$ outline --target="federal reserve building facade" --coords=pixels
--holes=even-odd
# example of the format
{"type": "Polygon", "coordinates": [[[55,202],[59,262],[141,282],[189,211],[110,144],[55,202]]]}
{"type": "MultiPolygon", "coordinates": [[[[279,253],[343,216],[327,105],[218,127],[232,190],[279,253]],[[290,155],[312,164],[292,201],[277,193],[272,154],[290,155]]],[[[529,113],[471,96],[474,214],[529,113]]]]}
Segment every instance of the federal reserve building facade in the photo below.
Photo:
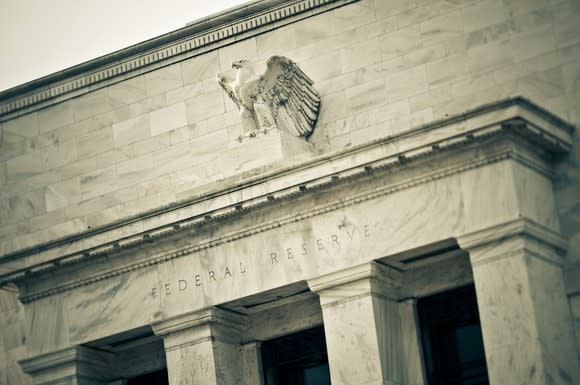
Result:
{"type": "Polygon", "coordinates": [[[575,0],[528,1],[508,0],[257,0],[188,24],[183,28],[0,93],[0,385],[572,385],[580,383],[580,137],[580,3],[575,0]]]}

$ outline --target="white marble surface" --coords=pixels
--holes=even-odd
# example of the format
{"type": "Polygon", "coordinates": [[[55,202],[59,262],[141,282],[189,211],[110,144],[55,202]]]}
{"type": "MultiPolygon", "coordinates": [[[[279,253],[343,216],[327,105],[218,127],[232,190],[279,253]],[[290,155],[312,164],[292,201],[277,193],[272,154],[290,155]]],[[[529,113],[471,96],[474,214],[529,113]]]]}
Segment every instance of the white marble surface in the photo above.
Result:
{"type": "Polygon", "coordinates": [[[580,376],[572,319],[565,292],[561,261],[556,250],[546,244],[515,236],[487,244],[473,247],[469,249],[472,262],[488,370],[491,384],[571,384],[577,382],[580,376]]]}
{"type": "Polygon", "coordinates": [[[402,276],[384,266],[372,262],[356,267],[319,277],[309,281],[310,287],[319,295],[323,315],[331,379],[333,384],[396,384],[415,385],[424,384],[422,362],[419,343],[415,306],[412,300],[400,302],[396,300],[398,286],[402,281],[402,276]]]}
{"type": "MultiPolygon", "coordinates": [[[[538,168],[551,168],[551,162],[541,161],[540,167],[517,156],[535,157],[515,143],[489,142],[485,145],[466,145],[466,152],[430,158],[363,180],[348,181],[331,193],[314,193],[270,211],[256,211],[235,222],[182,235],[196,246],[205,238],[227,242],[139,269],[104,259],[96,271],[108,275],[112,264],[119,274],[98,280],[94,273],[66,271],[29,284],[31,292],[77,282],[68,292],[27,303],[27,330],[31,354],[51,351],[201,308],[321,275],[444,239],[499,225],[524,217],[564,234],[570,241],[569,260],[578,260],[580,245],[577,226],[579,135],[570,140],[549,121],[517,109],[459,120],[421,136],[407,135],[343,155],[338,152],[378,138],[392,138],[422,124],[462,113],[478,105],[521,94],[578,126],[578,113],[579,9],[572,0],[552,3],[477,1],[453,4],[446,2],[389,2],[364,0],[301,20],[211,51],[0,124],[0,256],[172,203],[236,185],[235,191],[69,243],[1,264],[1,273],[32,266],[98,246],[240,202],[248,196],[278,194],[278,189],[328,177],[353,165],[362,165],[481,127],[489,127],[512,116],[520,116],[573,144],[570,156],[557,164],[555,181],[538,168]],[[309,141],[323,156],[293,172],[274,175],[288,164],[254,160],[259,146],[228,150],[242,167],[229,169],[231,178],[207,188],[202,185],[222,179],[215,155],[239,135],[221,91],[207,88],[207,80],[240,55],[260,64],[272,52],[294,58],[315,81],[323,97],[319,124],[309,141]],[[127,138],[125,127],[142,117],[168,117],[168,127],[155,120],[156,137],[148,137],[140,120],[135,138],[127,138]],[[239,233],[244,229],[256,230],[254,234],[226,241],[219,237],[239,233]],[[357,204],[326,210],[334,201],[347,202],[352,197],[357,204]],[[515,157],[493,161],[493,153],[506,150],[515,157]],[[196,287],[197,275],[205,277],[202,287],[196,287]],[[131,191],[156,191],[132,196],[131,191]],[[180,280],[190,285],[180,292],[180,280]],[[162,296],[168,284],[171,294],[162,296]],[[302,256],[303,244],[310,253],[302,256]],[[197,149],[187,155],[187,146],[197,149]]],[[[534,310],[513,308],[510,317],[497,323],[521,330],[534,330],[513,322],[531,319],[544,335],[542,340],[527,339],[522,347],[530,358],[515,369],[504,369],[512,376],[542,356],[545,373],[551,373],[549,355],[558,355],[537,342],[572,340],[545,330],[550,322],[560,325],[560,319],[545,319],[540,305],[555,309],[549,315],[565,317],[564,297],[553,269],[520,264],[530,272],[529,277],[515,274],[514,281],[528,282],[528,299],[540,301],[534,310]],[[552,299],[541,296],[544,291],[561,293],[552,299]]],[[[129,251],[137,257],[162,257],[175,250],[147,246],[129,251]]],[[[519,298],[509,282],[494,282],[501,272],[488,272],[497,289],[519,298]]],[[[515,351],[497,349],[500,361],[515,351]]]]}

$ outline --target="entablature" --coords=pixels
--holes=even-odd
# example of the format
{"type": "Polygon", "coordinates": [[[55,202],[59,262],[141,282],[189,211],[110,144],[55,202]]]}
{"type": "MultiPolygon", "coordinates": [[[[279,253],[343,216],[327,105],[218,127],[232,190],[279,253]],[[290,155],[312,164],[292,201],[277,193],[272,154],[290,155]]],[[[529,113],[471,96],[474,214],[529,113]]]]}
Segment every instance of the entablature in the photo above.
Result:
{"type": "MultiPolygon", "coordinates": [[[[199,191],[196,198],[103,228],[6,256],[0,259],[0,283],[25,282],[30,278],[69,265],[74,265],[106,256],[111,256],[132,248],[177,236],[182,233],[200,230],[257,210],[278,204],[322,189],[331,188],[382,172],[393,175],[414,161],[441,154],[448,150],[460,150],[477,147],[489,138],[503,136],[515,138],[517,143],[549,157],[567,153],[571,148],[573,127],[562,120],[522,98],[513,98],[476,108],[461,115],[419,127],[400,134],[279,168],[259,174],[250,174],[227,181],[210,191],[199,191]]],[[[356,191],[352,195],[336,197],[334,201],[299,212],[294,211],[281,217],[207,239],[170,252],[153,255],[149,258],[113,271],[95,271],[91,276],[65,283],[42,292],[24,293],[21,299],[26,302],[133,270],[170,260],[217,246],[372,199],[424,183],[507,159],[514,159],[539,172],[549,176],[551,172],[549,161],[541,162],[511,148],[502,148],[490,152],[484,157],[469,157],[461,163],[431,166],[427,174],[398,183],[390,184],[364,192],[356,191]]]]}

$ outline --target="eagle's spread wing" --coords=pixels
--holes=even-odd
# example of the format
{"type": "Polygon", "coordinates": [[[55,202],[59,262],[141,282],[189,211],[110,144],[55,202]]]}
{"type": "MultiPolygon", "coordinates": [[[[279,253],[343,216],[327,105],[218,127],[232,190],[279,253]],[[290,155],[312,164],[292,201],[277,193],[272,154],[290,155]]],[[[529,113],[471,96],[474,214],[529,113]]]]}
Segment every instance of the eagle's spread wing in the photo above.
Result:
{"type": "Polygon", "coordinates": [[[219,75],[218,73],[217,80],[219,84],[233,101],[239,110],[240,108],[239,101],[235,95],[234,91],[232,87],[232,81],[228,79],[224,76],[219,75]]]}
{"type": "Polygon", "coordinates": [[[311,134],[317,120],[320,102],[320,98],[317,92],[313,87],[313,81],[290,59],[280,56],[272,56],[267,61],[267,69],[262,78],[261,96],[270,108],[277,125],[295,135],[306,137],[311,134]]]}

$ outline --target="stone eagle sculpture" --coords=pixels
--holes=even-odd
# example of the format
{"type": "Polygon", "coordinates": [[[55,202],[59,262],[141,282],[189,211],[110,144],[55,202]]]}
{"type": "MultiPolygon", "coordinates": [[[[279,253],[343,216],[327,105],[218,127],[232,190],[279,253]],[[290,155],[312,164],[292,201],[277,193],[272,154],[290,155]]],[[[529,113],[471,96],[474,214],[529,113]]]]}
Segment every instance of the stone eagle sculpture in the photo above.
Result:
{"type": "Polygon", "coordinates": [[[239,60],[232,63],[232,68],[237,70],[234,79],[223,74],[217,73],[217,81],[234,102],[240,111],[242,128],[246,136],[255,136],[258,131],[265,131],[272,128],[279,128],[299,137],[307,137],[312,133],[318,117],[320,102],[319,94],[313,87],[313,82],[298,66],[294,61],[282,56],[273,56],[267,59],[267,68],[263,75],[255,74],[251,64],[246,60],[239,60]]]}

